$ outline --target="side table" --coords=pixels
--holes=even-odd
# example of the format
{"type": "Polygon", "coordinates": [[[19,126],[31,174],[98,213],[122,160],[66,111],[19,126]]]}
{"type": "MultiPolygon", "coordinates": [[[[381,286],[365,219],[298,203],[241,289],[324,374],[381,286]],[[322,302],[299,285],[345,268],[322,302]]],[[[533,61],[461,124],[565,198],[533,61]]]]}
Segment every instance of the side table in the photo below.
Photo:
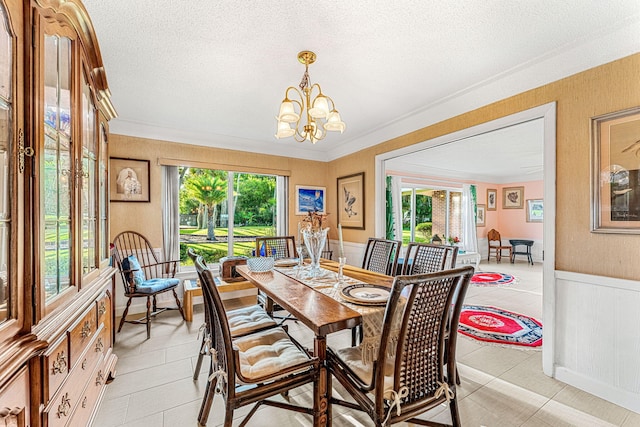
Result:
{"type": "MultiPolygon", "coordinates": [[[[183,308],[186,321],[191,322],[193,318],[193,297],[198,296],[202,296],[202,289],[199,285],[197,279],[184,279],[183,282],[184,291],[183,308]]],[[[229,283],[222,280],[218,277],[213,278],[220,293],[237,291],[249,289],[253,289],[254,287],[249,281],[245,281],[229,283]]]]}
{"type": "Polygon", "coordinates": [[[516,255],[526,255],[529,263],[532,265],[534,264],[532,258],[531,252],[531,248],[534,243],[534,240],[514,239],[510,239],[509,242],[512,246],[511,257],[510,262],[514,263],[516,255]],[[517,246],[525,246],[525,250],[517,251],[517,246]]]}

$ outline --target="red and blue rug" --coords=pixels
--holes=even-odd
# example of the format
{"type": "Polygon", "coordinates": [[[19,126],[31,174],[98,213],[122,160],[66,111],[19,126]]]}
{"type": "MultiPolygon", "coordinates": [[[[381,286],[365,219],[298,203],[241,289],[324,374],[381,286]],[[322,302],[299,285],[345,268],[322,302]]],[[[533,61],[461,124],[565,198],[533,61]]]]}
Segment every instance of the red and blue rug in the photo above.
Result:
{"type": "Polygon", "coordinates": [[[532,348],[542,346],[542,324],[536,319],[492,306],[464,305],[461,312],[458,331],[464,335],[481,341],[504,345],[511,345],[532,348]]]}
{"type": "Polygon", "coordinates": [[[502,286],[514,284],[517,282],[517,278],[514,276],[509,274],[492,272],[479,272],[474,274],[471,280],[471,284],[478,286],[502,286]]]}

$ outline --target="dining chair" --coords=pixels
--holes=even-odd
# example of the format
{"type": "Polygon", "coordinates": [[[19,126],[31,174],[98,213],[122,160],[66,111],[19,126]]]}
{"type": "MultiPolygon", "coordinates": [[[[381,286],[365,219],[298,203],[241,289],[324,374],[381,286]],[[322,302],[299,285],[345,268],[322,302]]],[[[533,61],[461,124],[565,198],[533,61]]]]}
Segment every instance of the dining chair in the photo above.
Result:
{"type": "MultiPolygon", "coordinates": [[[[251,333],[277,326],[276,322],[268,314],[261,305],[257,304],[232,310],[226,312],[232,338],[236,338],[251,333]]],[[[208,326],[209,322],[207,318],[209,311],[207,305],[208,301],[203,299],[205,307],[205,322],[201,328],[202,338],[197,360],[194,371],[193,379],[197,381],[204,356],[208,354],[211,347],[212,336],[208,326]]],[[[198,256],[192,248],[188,248],[187,253],[194,263],[198,256]]],[[[199,275],[200,283],[204,281],[199,275]]]]}
{"type": "MultiPolygon", "coordinates": [[[[402,242],[400,241],[377,238],[369,238],[366,246],[362,264],[362,268],[371,271],[391,276],[395,276],[397,267],[398,259],[402,242]]],[[[362,338],[362,324],[351,329],[352,339],[352,346],[357,345],[362,338]]]]}
{"type": "Polygon", "coordinates": [[[488,256],[487,260],[489,261],[492,255],[492,251],[495,257],[497,262],[501,262],[502,252],[504,250],[508,251],[509,257],[510,260],[512,256],[512,245],[503,245],[500,233],[496,229],[492,229],[487,233],[488,247],[488,256]]]}
{"type": "Polygon", "coordinates": [[[122,315],[118,329],[120,333],[124,323],[146,324],[147,340],[150,336],[151,318],[167,310],[178,310],[185,319],[183,310],[175,289],[181,281],[175,277],[179,260],[160,262],[147,238],[134,231],[124,231],[113,238],[112,255],[116,265],[119,269],[124,287],[124,296],[128,298],[125,309],[122,315]],[[142,319],[136,320],[126,320],[127,314],[133,298],[146,298],[147,302],[146,316],[142,319]],[[156,296],[167,291],[172,291],[176,302],[176,307],[165,307],[158,309],[157,305],[156,296]]]}
{"type": "MultiPolygon", "coordinates": [[[[294,236],[270,236],[266,237],[257,237],[255,243],[255,256],[272,256],[276,259],[291,258],[298,256],[296,249],[295,240],[294,236]]],[[[283,311],[283,309],[280,305],[276,304],[266,295],[262,292],[258,290],[258,301],[271,316],[276,319],[280,319],[280,325],[288,320],[298,320],[289,313],[282,315],[274,314],[274,312],[283,311]]]]}
{"type": "Polygon", "coordinates": [[[412,242],[407,246],[402,269],[402,275],[409,275],[436,272],[445,269],[450,269],[455,267],[456,263],[458,248],[457,246],[453,246],[437,244],[419,243],[412,242]]]}
{"type": "Polygon", "coordinates": [[[240,425],[244,425],[259,408],[263,404],[311,415],[314,410],[286,402],[267,400],[271,397],[308,383],[316,381],[319,370],[319,358],[310,356],[282,327],[276,327],[233,338],[226,313],[212,274],[205,264],[202,257],[198,256],[195,261],[195,266],[201,281],[208,314],[205,318],[212,336],[211,345],[211,364],[207,383],[198,418],[199,425],[206,425],[215,394],[220,394],[224,401],[224,427],[232,427],[234,410],[246,405],[255,404],[240,425]]]}
{"type": "Polygon", "coordinates": [[[449,269],[432,273],[396,277],[385,309],[385,315],[375,362],[363,362],[361,347],[350,347],[339,349],[329,348],[327,354],[329,368],[331,373],[353,398],[356,403],[332,396],[331,403],[366,412],[378,427],[405,421],[421,425],[437,425],[415,417],[441,404],[448,404],[452,426],[460,426],[456,385],[456,352],[457,334],[447,335],[448,329],[457,329],[463,301],[474,270],[470,265],[457,269],[449,269]],[[400,331],[393,331],[400,324],[400,331]]]}

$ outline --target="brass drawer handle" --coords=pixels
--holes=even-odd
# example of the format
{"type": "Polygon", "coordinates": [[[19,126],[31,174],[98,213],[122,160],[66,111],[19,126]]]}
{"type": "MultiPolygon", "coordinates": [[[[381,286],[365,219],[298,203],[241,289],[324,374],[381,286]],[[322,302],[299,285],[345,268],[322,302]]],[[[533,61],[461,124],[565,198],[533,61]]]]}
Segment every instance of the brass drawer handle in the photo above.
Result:
{"type": "Polygon", "coordinates": [[[52,374],[55,375],[59,373],[62,374],[66,373],[67,368],[67,364],[66,357],[64,350],[57,354],[56,360],[53,361],[52,366],[52,374]]]}
{"type": "Polygon", "coordinates": [[[86,395],[83,400],[81,406],[83,407],[81,408],[86,408],[88,399],[87,399],[86,395]]]}
{"type": "Polygon", "coordinates": [[[86,369],[87,361],[87,359],[85,358],[82,363],[81,367],[84,371],[86,369]]]}
{"type": "Polygon", "coordinates": [[[101,301],[99,305],[98,311],[98,315],[101,316],[107,312],[105,301],[101,301]]]}
{"type": "Polygon", "coordinates": [[[71,408],[70,400],[68,397],[68,393],[66,393],[62,396],[61,403],[58,407],[57,416],[59,419],[63,416],[67,417],[71,408]]]}
{"type": "Polygon", "coordinates": [[[96,377],[96,381],[95,382],[96,386],[98,386],[102,385],[104,380],[104,376],[102,372],[102,370],[100,370],[97,375],[96,377]]]}
{"type": "Polygon", "coordinates": [[[95,352],[102,352],[104,347],[104,345],[102,341],[102,337],[99,337],[96,342],[95,348],[95,352]]]}
{"type": "Polygon", "coordinates": [[[91,334],[91,325],[90,321],[87,320],[83,325],[81,332],[81,336],[83,339],[89,337],[91,334]]]}

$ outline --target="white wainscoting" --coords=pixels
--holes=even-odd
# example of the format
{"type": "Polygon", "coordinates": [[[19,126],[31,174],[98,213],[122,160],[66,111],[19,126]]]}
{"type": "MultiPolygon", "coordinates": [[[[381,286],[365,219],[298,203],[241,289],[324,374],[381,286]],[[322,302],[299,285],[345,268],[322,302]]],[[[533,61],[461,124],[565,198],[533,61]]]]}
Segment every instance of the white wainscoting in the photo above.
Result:
{"type": "Polygon", "coordinates": [[[554,354],[555,378],[633,411],[640,413],[640,282],[561,271],[556,271],[556,322],[554,354]]]}

